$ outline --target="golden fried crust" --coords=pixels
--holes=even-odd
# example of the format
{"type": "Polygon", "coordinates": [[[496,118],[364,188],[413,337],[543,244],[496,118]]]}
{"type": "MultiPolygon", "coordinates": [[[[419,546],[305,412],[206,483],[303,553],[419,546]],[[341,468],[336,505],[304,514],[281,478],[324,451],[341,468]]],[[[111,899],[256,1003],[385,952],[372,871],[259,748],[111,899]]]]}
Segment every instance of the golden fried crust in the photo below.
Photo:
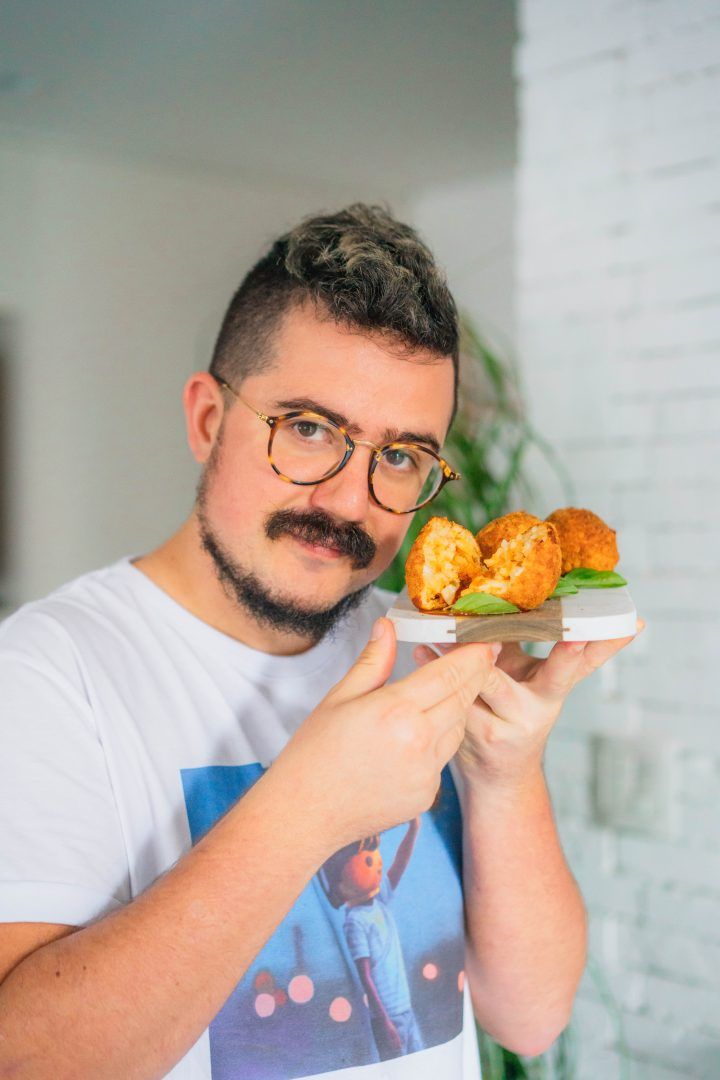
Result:
{"type": "Polygon", "coordinates": [[[481,567],[480,552],[473,534],[462,526],[446,518],[434,517],[427,522],[418,535],[408,555],[405,571],[409,596],[415,606],[424,611],[444,610],[452,605],[462,587],[468,584],[481,567]]]}
{"type": "Polygon", "coordinates": [[[554,510],[546,520],[554,524],[559,536],[562,553],[562,574],[579,567],[585,567],[601,571],[612,571],[620,560],[616,539],[616,531],[608,526],[601,518],[589,510],[570,507],[554,510]]]}
{"type": "Polygon", "coordinates": [[[540,519],[523,510],[518,510],[492,520],[481,529],[476,535],[482,558],[487,559],[493,555],[503,539],[512,539],[532,526],[540,523],[540,519]]]}
{"type": "Polygon", "coordinates": [[[504,537],[493,555],[485,561],[484,568],[462,593],[484,592],[501,598],[515,605],[522,610],[530,610],[539,606],[552,594],[561,575],[562,554],[556,531],[552,524],[539,522],[510,538],[504,537]]]}

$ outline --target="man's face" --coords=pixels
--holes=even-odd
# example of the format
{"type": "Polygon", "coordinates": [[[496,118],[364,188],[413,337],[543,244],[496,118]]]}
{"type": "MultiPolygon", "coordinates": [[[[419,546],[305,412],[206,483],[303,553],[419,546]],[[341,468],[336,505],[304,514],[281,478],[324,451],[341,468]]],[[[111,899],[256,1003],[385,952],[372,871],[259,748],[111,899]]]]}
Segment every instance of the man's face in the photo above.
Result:
{"type": "MultiPolygon", "coordinates": [[[[238,602],[268,625],[316,639],[326,632],[393,560],[414,515],[389,513],[373,501],[367,487],[371,448],[358,445],[346,466],[334,477],[312,487],[286,483],[273,470],[267,458],[269,427],[228,394],[221,439],[216,443],[201,482],[197,506],[203,542],[225,587],[232,589],[238,602]]],[[[276,336],[273,366],[263,373],[249,376],[236,389],[251,406],[271,416],[303,407],[346,417],[349,436],[384,444],[405,432],[426,433],[442,444],[449,423],[453,397],[453,367],[450,358],[438,361],[420,351],[403,360],[387,343],[318,319],[310,306],[291,310],[276,336]]]]}

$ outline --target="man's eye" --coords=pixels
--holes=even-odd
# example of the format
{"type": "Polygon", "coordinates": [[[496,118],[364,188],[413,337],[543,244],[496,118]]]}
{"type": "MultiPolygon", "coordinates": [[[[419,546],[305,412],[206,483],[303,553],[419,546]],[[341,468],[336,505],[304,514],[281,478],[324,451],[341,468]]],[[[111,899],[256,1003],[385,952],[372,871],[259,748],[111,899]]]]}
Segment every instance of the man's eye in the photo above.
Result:
{"type": "Polygon", "coordinates": [[[386,463],[394,469],[405,470],[411,469],[417,465],[417,463],[411,454],[406,451],[395,449],[391,449],[386,452],[384,456],[386,463]]]}
{"type": "Polygon", "coordinates": [[[304,441],[321,442],[332,440],[334,434],[331,428],[319,421],[314,421],[307,419],[297,419],[291,423],[291,431],[298,438],[304,441]]]}

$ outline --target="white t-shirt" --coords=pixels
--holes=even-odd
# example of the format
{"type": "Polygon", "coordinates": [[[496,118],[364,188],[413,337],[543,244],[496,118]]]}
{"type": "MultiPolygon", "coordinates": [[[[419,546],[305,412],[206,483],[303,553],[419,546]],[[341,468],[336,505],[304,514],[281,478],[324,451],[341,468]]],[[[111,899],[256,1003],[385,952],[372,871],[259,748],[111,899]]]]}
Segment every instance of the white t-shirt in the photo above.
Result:
{"type": "MultiPolygon", "coordinates": [[[[354,661],[367,640],[374,619],[387,610],[392,595],[375,589],[335,632],[304,653],[288,657],[271,656],[243,645],[195,618],[125,559],[112,566],[86,575],[16,612],[0,628],[0,921],[40,921],[81,926],[128,903],[173,865],[275,759],[294,731],[354,661]]],[[[423,816],[407,867],[393,894],[393,914],[412,1005],[398,1020],[424,1048],[390,1060],[381,1060],[362,982],[345,936],[346,908],[331,903],[326,874],[316,874],[260,953],[209,1028],[169,1074],[174,1080],[286,1080],[297,1077],[478,1080],[479,1072],[476,1034],[465,980],[461,876],[461,815],[452,773],[445,771],[441,800],[423,816]]],[[[379,843],[385,874],[409,828],[403,824],[382,834],[379,843]]],[[[414,669],[408,646],[400,646],[394,678],[414,669]]],[[[381,988],[389,978],[377,968],[381,988]]]]}

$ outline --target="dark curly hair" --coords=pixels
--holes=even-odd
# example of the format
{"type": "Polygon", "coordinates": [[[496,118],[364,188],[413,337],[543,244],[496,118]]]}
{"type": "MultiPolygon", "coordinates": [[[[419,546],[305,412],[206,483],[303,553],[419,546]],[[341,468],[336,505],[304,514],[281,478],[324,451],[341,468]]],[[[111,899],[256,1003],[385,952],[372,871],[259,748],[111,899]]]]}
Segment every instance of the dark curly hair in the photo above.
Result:
{"type": "Polygon", "coordinates": [[[237,387],[247,375],[267,369],[273,362],[273,340],[285,313],[310,300],[321,317],[327,317],[351,329],[365,330],[385,337],[390,345],[409,357],[420,348],[440,358],[451,357],[455,375],[454,416],[457,399],[459,337],[457,309],[442,272],[437,267],[430,252],[412,228],[394,219],[385,208],[357,203],[335,213],[310,216],[274,242],[268,253],[249,271],[231,301],[221,325],[209,371],[237,387]]]}

